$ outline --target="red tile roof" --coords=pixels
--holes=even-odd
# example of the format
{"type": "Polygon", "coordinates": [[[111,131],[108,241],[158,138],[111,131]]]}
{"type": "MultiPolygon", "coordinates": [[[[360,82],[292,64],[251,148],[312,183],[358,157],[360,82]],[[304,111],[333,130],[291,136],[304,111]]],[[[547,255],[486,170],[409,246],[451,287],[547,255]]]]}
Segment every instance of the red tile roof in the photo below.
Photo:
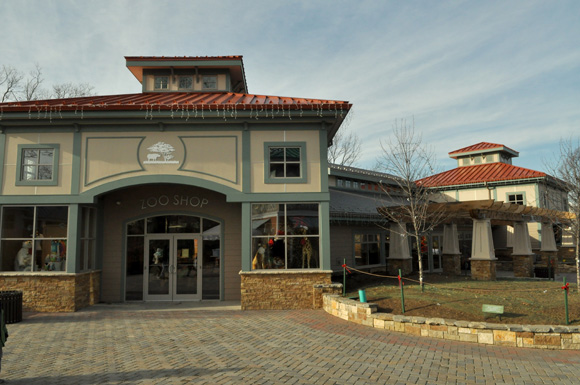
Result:
{"type": "Polygon", "coordinates": [[[348,112],[352,105],[345,101],[298,98],[221,92],[198,93],[178,92],[145,92],[145,93],[102,96],[94,96],[74,98],[12,102],[0,103],[0,114],[10,112],[29,112],[94,111],[153,110],[219,111],[230,111],[234,112],[247,111],[257,111],[261,114],[275,113],[286,110],[305,111],[335,111],[340,114],[348,112]]]}
{"type": "Polygon", "coordinates": [[[479,152],[489,152],[493,150],[505,151],[511,153],[515,156],[519,156],[519,152],[516,151],[502,144],[498,144],[485,142],[480,142],[480,143],[465,147],[461,149],[450,152],[449,155],[452,158],[456,158],[461,155],[470,153],[479,152]]]}
{"type": "Polygon", "coordinates": [[[493,163],[460,167],[419,180],[417,183],[422,184],[428,187],[438,187],[458,185],[473,184],[488,182],[494,182],[533,178],[547,177],[546,173],[515,166],[504,163],[497,162],[493,163]]]}

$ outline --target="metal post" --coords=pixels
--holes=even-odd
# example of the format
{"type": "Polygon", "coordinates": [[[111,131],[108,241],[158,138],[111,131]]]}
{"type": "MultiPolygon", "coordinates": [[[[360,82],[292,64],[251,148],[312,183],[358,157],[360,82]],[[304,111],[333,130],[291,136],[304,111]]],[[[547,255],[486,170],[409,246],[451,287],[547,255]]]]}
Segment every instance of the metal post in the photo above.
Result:
{"type": "Polygon", "coordinates": [[[343,270],[343,297],[345,296],[346,290],[346,258],[344,259],[343,270]]]}
{"type": "Polygon", "coordinates": [[[402,311],[403,315],[405,313],[404,294],[403,286],[404,286],[402,279],[401,269],[398,270],[399,274],[399,284],[401,295],[402,311]]]}
{"type": "Polygon", "coordinates": [[[566,282],[566,278],[564,275],[563,280],[564,285],[562,288],[565,292],[565,309],[566,325],[569,325],[569,318],[568,299],[568,289],[569,285],[566,282]]]}

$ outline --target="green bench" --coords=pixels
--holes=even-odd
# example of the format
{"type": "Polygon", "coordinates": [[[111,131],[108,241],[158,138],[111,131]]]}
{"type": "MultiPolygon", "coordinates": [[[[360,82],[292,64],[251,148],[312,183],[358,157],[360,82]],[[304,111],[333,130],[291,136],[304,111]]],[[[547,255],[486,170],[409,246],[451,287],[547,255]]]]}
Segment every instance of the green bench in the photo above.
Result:
{"type": "Polygon", "coordinates": [[[499,317],[500,322],[501,320],[501,315],[504,314],[504,306],[502,305],[493,305],[483,304],[482,307],[482,312],[488,314],[494,315],[498,315],[499,317]]]}

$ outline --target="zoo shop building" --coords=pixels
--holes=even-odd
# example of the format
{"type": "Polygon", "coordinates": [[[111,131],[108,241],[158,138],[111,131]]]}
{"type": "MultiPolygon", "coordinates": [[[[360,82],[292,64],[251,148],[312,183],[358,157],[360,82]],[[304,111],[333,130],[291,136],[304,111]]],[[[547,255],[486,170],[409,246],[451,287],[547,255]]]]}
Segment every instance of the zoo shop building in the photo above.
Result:
{"type": "Polygon", "coordinates": [[[352,106],[347,102],[248,94],[241,55],[213,57],[125,57],[127,67],[142,85],[142,93],[6,103],[0,103],[0,208],[0,290],[22,290],[24,310],[42,311],[74,311],[98,302],[212,300],[240,300],[243,309],[312,307],[313,285],[331,283],[327,147],[352,106]]]}

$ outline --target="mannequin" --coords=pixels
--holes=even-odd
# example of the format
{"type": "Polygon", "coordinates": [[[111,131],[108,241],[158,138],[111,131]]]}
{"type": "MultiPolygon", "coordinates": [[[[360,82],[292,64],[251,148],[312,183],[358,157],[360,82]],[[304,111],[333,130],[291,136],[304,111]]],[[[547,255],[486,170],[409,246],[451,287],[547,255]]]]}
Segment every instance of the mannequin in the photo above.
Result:
{"type": "Polygon", "coordinates": [[[22,248],[18,252],[15,261],[15,271],[31,271],[32,255],[32,241],[26,241],[22,243],[22,248]]]}

